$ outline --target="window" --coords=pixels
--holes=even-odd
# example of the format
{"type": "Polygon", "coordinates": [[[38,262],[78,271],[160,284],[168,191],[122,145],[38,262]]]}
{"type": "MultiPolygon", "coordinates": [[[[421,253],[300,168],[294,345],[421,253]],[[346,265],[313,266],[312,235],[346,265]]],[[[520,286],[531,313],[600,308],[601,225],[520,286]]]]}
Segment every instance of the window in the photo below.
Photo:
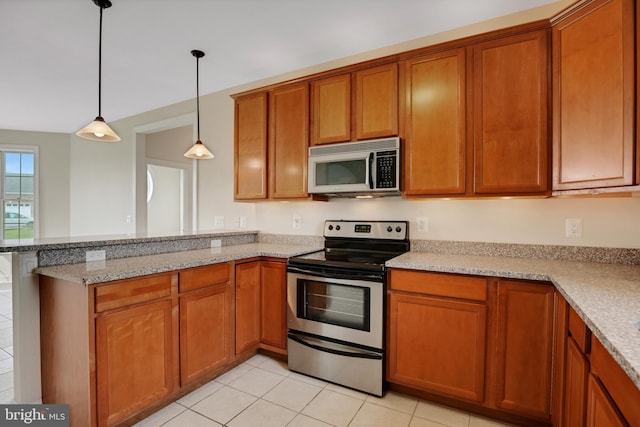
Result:
{"type": "Polygon", "coordinates": [[[2,240],[27,239],[34,238],[34,225],[36,214],[35,206],[36,196],[36,176],[35,172],[36,154],[34,150],[12,149],[0,148],[0,168],[2,175],[0,194],[2,201],[3,214],[2,227],[2,240]]]}

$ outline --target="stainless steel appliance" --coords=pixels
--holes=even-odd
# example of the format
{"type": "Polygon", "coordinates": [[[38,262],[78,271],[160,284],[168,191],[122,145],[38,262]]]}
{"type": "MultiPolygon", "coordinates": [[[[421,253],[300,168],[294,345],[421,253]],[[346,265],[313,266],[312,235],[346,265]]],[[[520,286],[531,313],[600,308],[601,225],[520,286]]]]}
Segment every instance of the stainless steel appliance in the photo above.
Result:
{"type": "Polygon", "coordinates": [[[384,262],[409,250],[408,222],[404,221],[326,221],[324,226],[325,250],[289,259],[287,287],[288,359],[289,369],[379,396],[383,393],[384,366],[385,284],[386,280],[384,262]]]}
{"type": "Polygon", "coordinates": [[[376,196],[400,194],[400,139],[397,137],[348,143],[332,144],[310,147],[308,158],[308,192],[332,196],[341,196],[372,195],[376,196]]]}

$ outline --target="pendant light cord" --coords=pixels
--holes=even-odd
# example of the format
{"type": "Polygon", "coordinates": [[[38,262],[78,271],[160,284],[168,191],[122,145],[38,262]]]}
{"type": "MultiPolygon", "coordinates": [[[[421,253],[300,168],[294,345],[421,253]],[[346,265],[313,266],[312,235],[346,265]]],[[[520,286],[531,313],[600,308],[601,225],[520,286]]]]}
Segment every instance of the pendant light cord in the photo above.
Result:
{"type": "Polygon", "coordinates": [[[99,102],[98,111],[98,116],[102,118],[101,111],[101,77],[102,71],[101,73],[102,67],[102,34],[103,8],[104,7],[100,6],[100,12],[99,35],[99,61],[98,96],[98,104],[99,102]]]}
{"type": "Polygon", "coordinates": [[[199,104],[199,57],[196,57],[196,87],[197,95],[196,99],[197,105],[197,141],[200,141],[200,125],[199,104]]]}

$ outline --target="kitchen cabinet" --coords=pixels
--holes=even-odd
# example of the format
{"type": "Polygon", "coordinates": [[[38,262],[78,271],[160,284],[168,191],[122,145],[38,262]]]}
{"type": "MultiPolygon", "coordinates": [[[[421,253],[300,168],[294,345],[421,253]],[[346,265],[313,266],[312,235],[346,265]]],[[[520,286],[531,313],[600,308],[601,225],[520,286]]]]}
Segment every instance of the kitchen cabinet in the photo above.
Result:
{"type": "Polygon", "coordinates": [[[178,334],[177,318],[173,310],[173,293],[179,277],[175,274],[165,274],[118,282],[94,288],[96,317],[95,326],[97,417],[99,426],[115,425],[172,393],[178,386],[178,363],[176,339],[178,334]]]}
{"type": "Polygon", "coordinates": [[[401,103],[404,107],[403,193],[407,196],[436,195],[460,195],[466,192],[465,181],[467,160],[466,145],[466,59],[464,47],[407,60],[400,63],[400,71],[401,103]]]}
{"type": "Polygon", "coordinates": [[[260,290],[261,269],[259,260],[254,260],[247,262],[237,263],[235,267],[235,355],[248,351],[257,349],[260,342],[261,301],[260,290]]]}
{"type": "Polygon", "coordinates": [[[309,93],[308,84],[305,82],[275,89],[269,93],[268,167],[269,185],[268,195],[270,199],[285,199],[308,198],[307,187],[307,163],[309,139],[309,93]]]}
{"type": "Polygon", "coordinates": [[[499,279],[497,285],[498,298],[497,303],[496,348],[494,353],[495,391],[495,404],[497,408],[525,416],[549,421],[551,413],[551,376],[552,370],[555,290],[553,286],[542,283],[499,279]]]}
{"type": "Polygon", "coordinates": [[[627,427],[628,425],[621,416],[616,408],[615,404],[594,375],[589,375],[588,390],[588,402],[587,427],[627,427]]]}
{"type": "Polygon", "coordinates": [[[634,0],[597,0],[586,2],[577,10],[571,9],[553,22],[553,156],[553,190],[593,189],[634,185],[638,183],[638,165],[635,139],[636,123],[636,75],[635,4],[634,0]]]}
{"type": "Polygon", "coordinates": [[[211,266],[201,267],[180,271],[179,276],[180,358],[180,370],[181,386],[198,380],[208,373],[224,366],[232,361],[233,353],[231,349],[232,335],[232,296],[230,262],[211,266]]]}
{"type": "Polygon", "coordinates": [[[538,30],[476,44],[472,47],[473,61],[473,108],[474,190],[475,195],[545,195],[549,193],[549,159],[550,137],[548,128],[549,90],[548,76],[549,66],[548,30],[538,30]]]}
{"type": "Polygon", "coordinates": [[[267,92],[263,92],[235,98],[235,126],[234,165],[235,169],[234,180],[234,200],[249,200],[264,199],[268,197],[267,180],[267,92]]]}
{"type": "Polygon", "coordinates": [[[312,82],[312,139],[311,144],[315,145],[394,136],[398,134],[398,74],[396,62],[379,66],[365,68],[349,73],[323,78],[312,82]]]}
{"type": "Polygon", "coordinates": [[[487,327],[487,281],[480,278],[392,269],[390,273],[390,289],[388,303],[388,381],[451,397],[480,403],[484,401],[485,358],[487,327]]]}
{"type": "Polygon", "coordinates": [[[260,267],[261,295],[261,333],[260,337],[261,347],[273,351],[286,355],[287,343],[287,326],[286,322],[287,304],[287,283],[286,262],[273,260],[262,260],[260,267]]]}
{"type": "Polygon", "coordinates": [[[587,387],[587,382],[589,374],[589,362],[587,356],[590,350],[590,333],[582,321],[573,309],[569,308],[569,321],[568,334],[566,334],[566,360],[564,368],[565,386],[563,397],[563,426],[581,426],[585,425],[587,387]]]}

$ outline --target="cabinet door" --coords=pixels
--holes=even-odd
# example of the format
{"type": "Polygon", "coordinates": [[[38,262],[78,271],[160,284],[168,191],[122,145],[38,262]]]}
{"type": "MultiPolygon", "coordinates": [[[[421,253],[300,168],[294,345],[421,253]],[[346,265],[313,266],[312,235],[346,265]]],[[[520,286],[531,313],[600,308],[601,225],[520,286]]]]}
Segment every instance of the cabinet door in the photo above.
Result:
{"type": "Polygon", "coordinates": [[[351,74],[344,74],[316,81],[312,83],[312,116],[313,120],[312,127],[313,134],[312,141],[312,145],[350,141],[351,139],[351,74]]]}
{"type": "Polygon", "coordinates": [[[308,198],[307,187],[307,167],[309,132],[309,99],[307,82],[277,89],[270,93],[269,110],[269,197],[275,199],[308,198]]]}
{"type": "Polygon", "coordinates": [[[619,413],[615,405],[594,375],[589,375],[588,384],[587,422],[586,427],[628,427],[628,425],[619,413]]]}
{"type": "Polygon", "coordinates": [[[420,195],[461,194],[465,192],[466,136],[465,98],[466,94],[465,49],[458,49],[414,59],[401,63],[402,104],[404,105],[404,195],[420,195]]]}
{"type": "Polygon", "coordinates": [[[567,342],[565,374],[565,385],[564,404],[563,408],[564,414],[564,426],[584,426],[585,421],[587,380],[589,373],[589,366],[586,358],[576,343],[572,338],[568,338],[567,342]]]}
{"type": "Polygon", "coordinates": [[[550,136],[548,130],[548,107],[549,97],[548,76],[549,72],[548,47],[548,34],[546,30],[534,32],[479,44],[473,48],[474,74],[473,78],[474,84],[473,139],[475,156],[474,191],[478,194],[543,194],[549,191],[549,159],[550,136]]]}
{"type": "Polygon", "coordinates": [[[229,284],[224,284],[202,289],[180,297],[179,307],[180,311],[180,351],[181,385],[185,385],[198,379],[207,373],[228,363],[231,359],[231,293],[229,284]]]}
{"type": "Polygon", "coordinates": [[[634,97],[635,93],[634,42],[634,0],[598,0],[553,27],[554,90],[554,190],[608,187],[634,184],[634,97]]]}
{"type": "Polygon", "coordinates": [[[278,262],[262,261],[261,267],[261,343],[281,349],[286,351],[287,337],[286,313],[287,305],[287,296],[286,289],[287,283],[286,268],[286,264],[282,262],[278,262]]]}
{"type": "Polygon", "coordinates": [[[390,293],[389,304],[388,380],[400,384],[416,387],[422,390],[471,401],[482,402],[484,397],[486,317],[486,306],[482,304],[390,293]]]}
{"type": "Polygon", "coordinates": [[[362,70],[355,72],[355,98],[356,136],[358,140],[398,135],[398,80],[397,63],[386,65],[362,70]]]}
{"type": "Polygon", "coordinates": [[[116,424],[154,403],[174,391],[177,386],[174,373],[178,361],[174,359],[174,349],[173,338],[175,334],[171,300],[162,300],[98,317],[96,321],[96,351],[98,424],[104,426],[116,424]]]}
{"type": "Polygon", "coordinates": [[[235,147],[234,156],[235,168],[234,199],[239,200],[267,199],[267,93],[261,93],[235,99],[235,147]]]}
{"type": "Polygon", "coordinates": [[[239,354],[246,350],[256,348],[260,340],[260,317],[261,313],[260,284],[260,261],[255,261],[236,265],[235,270],[235,288],[236,294],[235,324],[236,328],[235,335],[235,353],[239,354]]]}
{"type": "Polygon", "coordinates": [[[499,408],[527,416],[535,417],[547,420],[550,416],[551,392],[551,368],[553,343],[554,288],[549,285],[501,280],[498,283],[497,328],[497,344],[495,366],[496,404],[499,408]]]}

